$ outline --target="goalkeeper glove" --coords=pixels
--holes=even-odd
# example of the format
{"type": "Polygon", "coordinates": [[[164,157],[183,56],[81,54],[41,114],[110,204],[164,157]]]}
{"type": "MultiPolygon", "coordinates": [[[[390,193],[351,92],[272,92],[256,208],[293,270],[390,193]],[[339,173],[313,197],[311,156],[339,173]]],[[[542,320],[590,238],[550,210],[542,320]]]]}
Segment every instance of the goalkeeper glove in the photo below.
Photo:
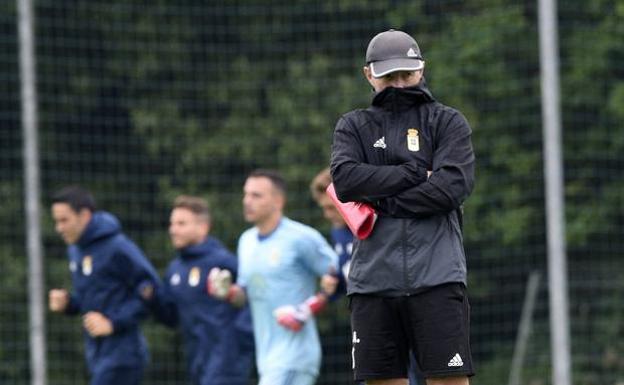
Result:
{"type": "Polygon", "coordinates": [[[225,269],[221,269],[217,267],[215,267],[210,270],[206,284],[208,293],[212,296],[218,299],[223,300],[229,301],[232,294],[232,275],[230,271],[225,269]]]}
{"type": "Polygon", "coordinates": [[[327,296],[323,294],[318,293],[297,306],[289,305],[282,306],[274,310],[274,315],[278,323],[282,326],[292,331],[297,332],[303,328],[304,324],[310,317],[319,313],[325,306],[327,302],[327,296]]]}

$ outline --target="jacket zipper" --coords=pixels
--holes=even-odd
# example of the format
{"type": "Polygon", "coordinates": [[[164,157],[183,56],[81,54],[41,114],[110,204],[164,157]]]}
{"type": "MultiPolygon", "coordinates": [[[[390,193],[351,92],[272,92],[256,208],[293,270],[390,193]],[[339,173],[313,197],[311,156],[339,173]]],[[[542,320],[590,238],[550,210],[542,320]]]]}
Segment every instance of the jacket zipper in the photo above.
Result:
{"type": "MultiPolygon", "coordinates": [[[[403,257],[403,273],[405,296],[409,296],[409,280],[407,268],[407,248],[406,227],[406,223],[407,219],[401,219],[401,230],[402,234],[401,239],[401,245],[403,257]]],[[[383,133],[395,133],[392,129],[399,120],[397,117],[398,114],[396,104],[393,104],[390,116],[389,129],[383,133]]]]}

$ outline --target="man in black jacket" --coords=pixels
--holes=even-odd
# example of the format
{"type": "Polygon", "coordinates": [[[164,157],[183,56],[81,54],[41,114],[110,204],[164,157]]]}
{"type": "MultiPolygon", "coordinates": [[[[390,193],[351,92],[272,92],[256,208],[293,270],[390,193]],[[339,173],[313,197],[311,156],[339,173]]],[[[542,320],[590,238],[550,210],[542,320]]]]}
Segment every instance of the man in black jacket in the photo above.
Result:
{"type": "Polygon", "coordinates": [[[426,86],[423,75],[424,62],[416,41],[403,31],[389,30],[376,35],[368,45],[364,75],[375,91],[371,107],[349,112],[340,118],[335,128],[331,160],[331,173],[337,195],[342,202],[354,201],[372,204],[379,215],[374,230],[368,238],[355,241],[349,277],[348,293],[350,297],[354,379],[377,385],[407,385],[408,351],[413,350],[429,385],[466,385],[473,371],[469,339],[469,305],[466,293],[466,264],[461,226],[461,205],[471,192],[474,184],[474,156],[469,125],[461,113],[436,101],[426,86]]]}

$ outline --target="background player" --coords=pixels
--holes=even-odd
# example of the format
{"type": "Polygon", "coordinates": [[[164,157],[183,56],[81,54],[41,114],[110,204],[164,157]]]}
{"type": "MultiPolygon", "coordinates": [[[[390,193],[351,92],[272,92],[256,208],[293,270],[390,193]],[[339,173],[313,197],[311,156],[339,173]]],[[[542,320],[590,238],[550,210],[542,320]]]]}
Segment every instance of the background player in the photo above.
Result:
{"type": "Polygon", "coordinates": [[[243,206],[245,220],[255,225],[243,233],[239,239],[238,252],[240,267],[237,285],[230,286],[230,281],[216,279],[213,286],[222,288],[220,297],[238,304],[248,301],[251,306],[256,346],[256,357],[261,385],[314,384],[319,373],[321,361],[321,347],[314,317],[325,305],[328,295],[335,291],[337,280],[334,275],[337,265],[337,257],[330,246],[316,230],[285,217],[283,211],[286,201],[286,185],[284,180],[277,172],[269,170],[257,170],[249,175],[244,186],[243,206]],[[319,276],[323,293],[315,293],[319,276]]]}
{"type": "Polygon", "coordinates": [[[215,238],[209,235],[211,228],[210,212],[206,201],[199,197],[183,195],[175,199],[170,217],[169,234],[177,255],[169,264],[164,278],[162,290],[158,290],[151,304],[159,320],[169,326],[179,326],[183,335],[188,363],[189,376],[193,385],[248,385],[253,360],[253,336],[251,326],[251,320],[248,307],[239,308],[208,295],[208,274],[213,268],[222,269],[223,273],[237,277],[237,258],[232,254],[215,238]]]}
{"type": "Polygon", "coordinates": [[[52,289],[49,293],[49,306],[51,311],[69,314],[82,314],[85,333],[85,353],[92,385],[135,385],[140,383],[147,358],[147,346],[139,328],[139,322],[148,313],[143,301],[150,298],[159,281],[156,271],[138,247],[122,233],[120,223],[112,214],[96,210],[95,200],[89,191],[77,186],[70,186],[60,190],[52,197],[52,213],[56,231],[68,246],[69,267],[71,273],[73,289],[71,293],[64,289],[52,289]]]}
{"type": "Polygon", "coordinates": [[[339,258],[339,267],[338,271],[339,283],[337,287],[336,292],[331,298],[335,298],[346,293],[346,283],[351,259],[351,255],[353,244],[353,235],[335,206],[325,191],[331,182],[331,177],[329,168],[325,168],[315,176],[310,185],[310,191],[313,198],[322,210],[325,219],[330,222],[331,226],[330,237],[335,251],[339,258]]]}

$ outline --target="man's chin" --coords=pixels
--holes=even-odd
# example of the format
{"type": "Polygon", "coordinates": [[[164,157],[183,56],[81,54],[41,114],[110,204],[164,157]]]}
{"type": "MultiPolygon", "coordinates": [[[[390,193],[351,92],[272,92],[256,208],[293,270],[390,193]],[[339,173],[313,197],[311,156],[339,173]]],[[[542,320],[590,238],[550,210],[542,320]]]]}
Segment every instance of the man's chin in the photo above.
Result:
{"type": "Polygon", "coordinates": [[[178,250],[185,248],[187,245],[186,243],[182,242],[180,242],[172,241],[172,244],[175,249],[178,250]]]}

